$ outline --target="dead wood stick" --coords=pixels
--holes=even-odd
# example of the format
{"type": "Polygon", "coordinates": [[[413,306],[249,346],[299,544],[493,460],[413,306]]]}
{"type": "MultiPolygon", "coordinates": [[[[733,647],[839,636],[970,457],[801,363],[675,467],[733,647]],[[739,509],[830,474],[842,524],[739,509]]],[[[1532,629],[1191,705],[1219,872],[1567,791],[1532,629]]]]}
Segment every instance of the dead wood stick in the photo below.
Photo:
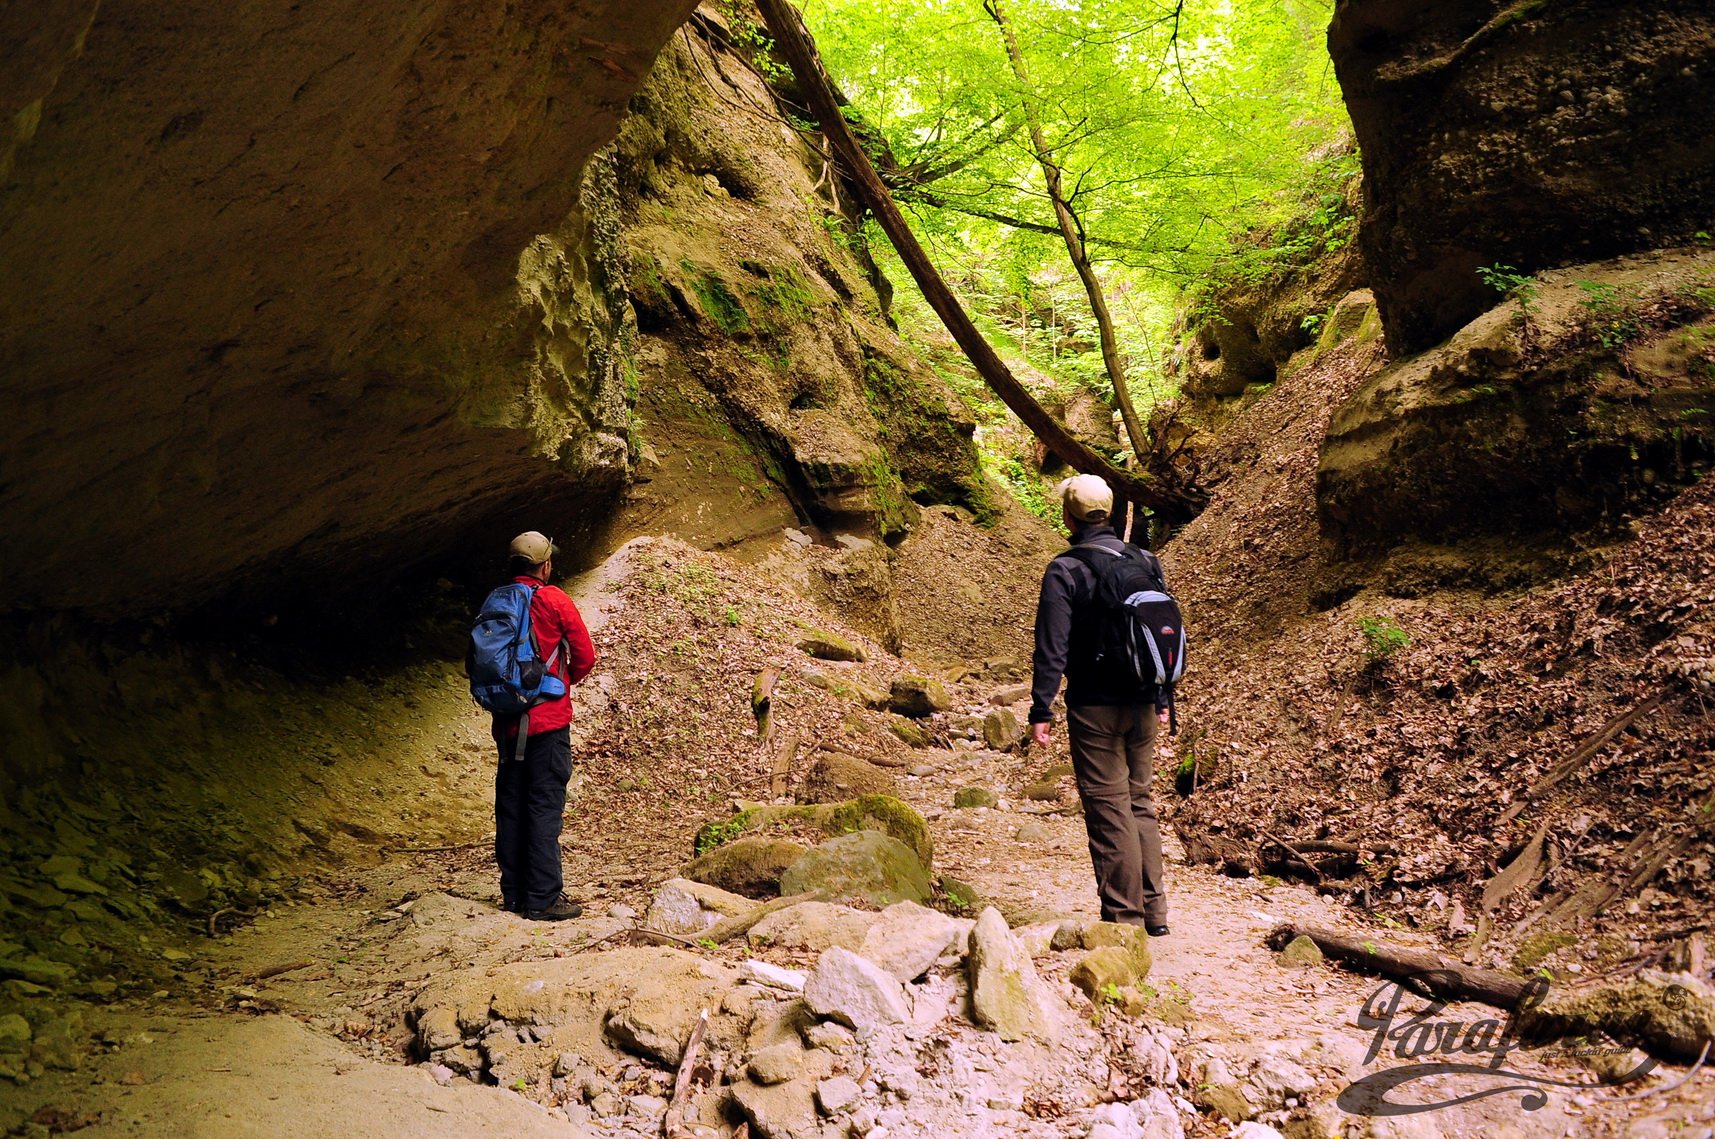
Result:
{"type": "Polygon", "coordinates": [[[922,248],[840,109],[839,101],[801,18],[787,0],[758,0],[758,10],[779,54],[795,77],[799,93],[857,194],[888,237],[925,298],[986,383],[1046,447],[1077,471],[1102,475],[1120,498],[1150,507],[1172,518],[1191,517],[1208,493],[1175,494],[1141,472],[1119,468],[1072,434],[1062,422],[1045,410],[980,333],[922,248]]]}
{"type": "Polygon", "coordinates": [[[771,742],[773,729],[771,710],[772,693],[779,674],[779,668],[770,666],[759,674],[753,686],[751,706],[757,725],[758,736],[765,746],[771,742]]]}
{"type": "Polygon", "coordinates": [[[779,910],[805,902],[819,900],[823,897],[821,891],[809,891],[800,894],[774,899],[755,907],[743,914],[725,918],[713,925],[700,936],[699,941],[712,941],[719,944],[746,932],[763,918],[779,910]]]}
{"type": "Polygon", "coordinates": [[[684,1049],[663,1123],[664,1139],[684,1139],[692,1134],[682,1125],[689,1098],[688,1094],[697,1058],[708,1023],[708,1012],[706,1007],[700,1011],[684,1049]]]}
{"type": "Polygon", "coordinates": [[[1595,734],[1582,743],[1564,760],[1533,786],[1527,789],[1522,798],[1499,817],[1496,826],[1510,822],[1534,802],[1590,760],[1620,733],[1638,718],[1652,711],[1664,702],[1668,694],[1662,692],[1611,719],[1595,734]]]}
{"type": "Polygon", "coordinates": [[[1641,939],[1647,941],[1669,941],[1708,931],[1715,926],[1715,922],[1706,922],[1700,924],[1652,934],[1644,934],[1641,939]]]}
{"type": "Polygon", "coordinates": [[[271,966],[259,970],[255,975],[255,979],[259,981],[276,977],[288,973],[311,967],[315,962],[304,960],[271,966]]]}
{"type": "Polygon", "coordinates": [[[1387,856],[1396,853],[1392,847],[1384,845],[1366,844],[1341,840],[1307,840],[1294,840],[1298,849],[1307,853],[1347,854],[1357,856],[1367,853],[1379,856],[1387,856]]]}
{"type": "Polygon", "coordinates": [[[783,797],[788,791],[792,767],[800,742],[800,733],[791,731],[785,735],[776,751],[772,769],[770,790],[773,798],[783,797]]]}
{"type": "Polygon", "coordinates": [[[1322,880],[1322,875],[1315,865],[1298,849],[1293,845],[1267,831],[1261,831],[1264,838],[1282,847],[1295,857],[1298,862],[1310,873],[1314,882],[1319,884],[1322,880]]]}
{"type": "Polygon", "coordinates": [[[1298,936],[1308,936],[1324,954],[1371,972],[1420,987],[1444,1000],[1478,1000],[1502,1009],[1516,1009],[1526,993],[1540,990],[1540,985],[1493,970],[1469,967],[1430,951],[1390,946],[1312,926],[1285,922],[1267,935],[1267,945],[1278,950],[1298,936]]]}
{"type": "Polygon", "coordinates": [[[470,842],[444,845],[414,847],[400,846],[385,847],[386,853],[432,853],[457,851],[476,848],[489,845],[494,839],[482,839],[470,842]]]}

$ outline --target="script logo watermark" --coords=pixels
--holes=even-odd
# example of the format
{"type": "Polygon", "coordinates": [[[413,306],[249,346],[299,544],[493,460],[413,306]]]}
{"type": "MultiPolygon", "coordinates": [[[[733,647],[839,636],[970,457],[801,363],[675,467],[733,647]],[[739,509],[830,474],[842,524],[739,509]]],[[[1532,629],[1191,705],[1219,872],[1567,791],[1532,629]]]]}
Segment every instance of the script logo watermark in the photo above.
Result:
{"type": "MultiPolygon", "coordinates": [[[[1443,1017],[1447,1003],[1429,997],[1427,1007],[1413,1014],[1400,1011],[1409,994],[1448,990],[1449,975],[1427,973],[1408,982],[1391,981],[1374,990],[1361,1009],[1358,1024],[1372,1033],[1364,1064],[1369,1065],[1386,1054],[1410,1062],[1372,1072],[1344,1088],[1337,1102],[1346,1113],[1367,1116],[1392,1116],[1434,1111],[1498,1095],[1519,1092],[1521,1108],[1532,1112],[1548,1104],[1550,1090],[1609,1088],[1641,1079],[1657,1065],[1648,1057],[1630,1069],[1597,1080],[1575,1081],[1519,1071],[1508,1065],[1517,1054],[1564,1058],[1587,1058],[1602,1054],[1626,1055],[1630,1052],[1592,1045],[1582,1034],[1568,1034],[1550,1018],[1530,1015],[1547,996],[1549,984],[1540,978],[1528,982],[1516,1009],[1505,1016],[1468,1022],[1443,1017]],[[1431,1102],[1397,1102],[1389,1094],[1405,1085],[1434,1077],[1452,1077],[1462,1093],[1431,1102]]],[[[1685,990],[1670,986],[1662,998],[1671,1006],[1686,999],[1685,990]]]]}

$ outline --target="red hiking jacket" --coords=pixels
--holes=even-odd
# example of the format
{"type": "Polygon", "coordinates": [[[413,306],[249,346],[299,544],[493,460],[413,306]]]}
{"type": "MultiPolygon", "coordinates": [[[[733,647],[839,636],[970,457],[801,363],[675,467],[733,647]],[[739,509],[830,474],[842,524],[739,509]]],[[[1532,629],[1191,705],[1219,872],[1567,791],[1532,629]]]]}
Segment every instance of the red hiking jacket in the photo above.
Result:
{"type": "MultiPolygon", "coordinates": [[[[530,734],[537,735],[569,726],[573,719],[572,704],[569,690],[591,672],[596,659],[594,647],[585,623],[573,600],[559,587],[546,584],[531,575],[520,575],[513,578],[514,583],[537,586],[531,605],[532,632],[542,660],[554,659],[552,672],[566,682],[568,695],[535,705],[529,712],[530,734]]],[[[508,725],[507,736],[515,735],[515,725],[508,725]]]]}

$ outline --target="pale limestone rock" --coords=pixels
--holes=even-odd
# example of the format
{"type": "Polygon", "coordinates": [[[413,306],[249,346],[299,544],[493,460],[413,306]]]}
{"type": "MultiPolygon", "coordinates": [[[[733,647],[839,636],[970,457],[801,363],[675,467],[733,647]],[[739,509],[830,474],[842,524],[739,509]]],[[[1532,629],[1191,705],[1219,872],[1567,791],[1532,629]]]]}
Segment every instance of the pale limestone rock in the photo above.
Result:
{"type": "Polygon", "coordinates": [[[1040,994],[1033,963],[1021,944],[1011,934],[998,910],[989,906],[979,917],[973,932],[969,968],[972,1011],[977,1023],[996,1031],[1005,1040],[1019,1040],[1031,1035],[1048,1041],[1058,1038],[1058,1028],[1040,994]]]}
{"type": "Polygon", "coordinates": [[[864,1035],[879,1026],[904,1022],[909,1016],[909,1008],[904,991],[897,980],[866,959],[851,951],[836,947],[823,953],[805,988],[805,1001],[818,1015],[834,1019],[864,1035]]]}
{"type": "Polygon", "coordinates": [[[825,1080],[818,1084],[815,1095],[818,1106],[823,1113],[831,1116],[843,1111],[856,1101],[861,1090],[857,1082],[850,1077],[842,1075],[825,1080]]]}
{"type": "Polygon", "coordinates": [[[795,1040],[780,1043],[763,1049],[751,1058],[748,1068],[749,1075],[756,1083],[766,1086],[777,1085],[797,1078],[804,1073],[804,1048],[795,1040]]]}
{"type": "Polygon", "coordinates": [[[857,952],[903,982],[911,981],[926,972],[954,940],[959,931],[958,923],[948,916],[913,902],[902,902],[884,909],[867,933],[857,952]]]}
{"type": "Polygon", "coordinates": [[[789,969],[753,958],[742,963],[739,969],[739,980],[765,987],[793,992],[802,992],[808,975],[801,971],[789,969]]]}
{"type": "Polygon", "coordinates": [[[860,947],[876,915],[835,904],[812,901],[784,908],[764,917],[749,931],[748,938],[752,945],[804,949],[821,952],[836,946],[854,950],[860,947]]]}

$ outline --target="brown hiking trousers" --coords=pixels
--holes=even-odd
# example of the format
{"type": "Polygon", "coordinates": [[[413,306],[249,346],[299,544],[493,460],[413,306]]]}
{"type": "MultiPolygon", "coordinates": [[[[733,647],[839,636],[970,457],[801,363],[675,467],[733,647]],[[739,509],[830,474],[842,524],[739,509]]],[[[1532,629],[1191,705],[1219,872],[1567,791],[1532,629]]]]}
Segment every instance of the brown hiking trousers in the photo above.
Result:
{"type": "Polygon", "coordinates": [[[1090,852],[1104,920],[1137,925],[1165,924],[1167,911],[1160,834],[1152,787],[1152,770],[1158,713],[1152,704],[1137,705],[1072,707],[1067,710],[1070,749],[1080,797],[1083,803],[1090,852]]]}

